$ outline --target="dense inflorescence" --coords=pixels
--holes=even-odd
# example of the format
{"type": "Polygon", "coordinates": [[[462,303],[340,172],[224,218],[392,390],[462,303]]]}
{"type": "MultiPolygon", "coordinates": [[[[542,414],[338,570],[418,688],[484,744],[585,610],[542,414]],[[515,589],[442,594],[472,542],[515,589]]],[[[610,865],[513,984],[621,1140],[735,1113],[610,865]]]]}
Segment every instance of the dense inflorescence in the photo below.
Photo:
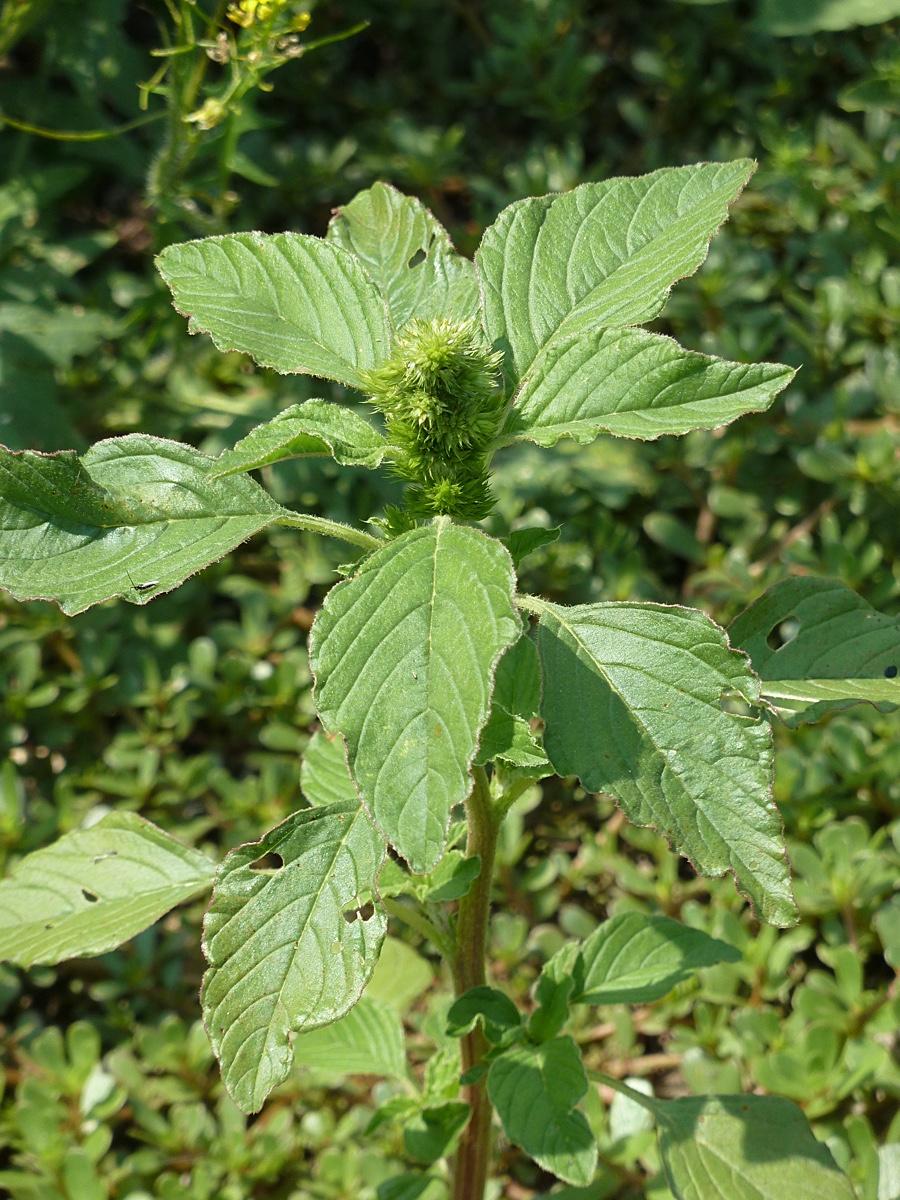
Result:
{"type": "Polygon", "coordinates": [[[385,415],[387,436],[395,449],[394,472],[412,485],[405,495],[410,516],[425,517],[445,514],[464,520],[478,520],[486,516],[493,506],[486,457],[502,417],[504,400],[500,385],[499,367],[502,355],[490,351],[476,322],[439,318],[412,320],[397,337],[391,357],[367,376],[370,403],[385,415]]]}

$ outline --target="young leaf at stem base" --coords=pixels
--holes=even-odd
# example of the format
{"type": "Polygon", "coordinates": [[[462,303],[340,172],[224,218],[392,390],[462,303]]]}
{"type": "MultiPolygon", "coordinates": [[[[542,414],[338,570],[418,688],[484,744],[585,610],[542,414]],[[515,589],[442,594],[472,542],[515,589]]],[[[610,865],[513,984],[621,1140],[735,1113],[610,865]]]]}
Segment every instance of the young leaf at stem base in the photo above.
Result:
{"type": "Polygon", "coordinates": [[[700,611],[647,603],[604,603],[567,608],[528,598],[527,607],[539,614],[538,645],[544,680],[542,714],[546,724],[543,743],[558,775],[578,775],[587,790],[611,794],[634,823],[656,827],[704,875],[716,877],[730,869],[765,921],[784,926],[796,920],[780,819],[772,797],[772,732],[762,714],[737,715],[723,710],[722,700],[736,693],[751,707],[759,702],[759,684],[744,655],[731,650],[725,633],[700,611]]]}
{"type": "Polygon", "coordinates": [[[571,1037],[559,1037],[537,1046],[518,1046],[505,1052],[492,1063],[488,1075],[488,1092],[508,1137],[544,1168],[569,1184],[585,1186],[591,1181],[597,1162],[597,1146],[585,1116],[575,1108],[588,1090],[588,1081],[577,1045],[571,1037]]]}
{"type": "Polygon", "coordinates": [[[220,868],[204,925],[203,948],[211,968],[205,973],[201,997],[206,1028],[220,1064],[226,1088],[243,1112],[258,1112],[269,1092],[287,1077],[292,1058],[290,1034],[325,1026],[341,1017],[356,1003],[374,968],[386,929],[386,918],[379,904],[369,917],[351,912],[375,896],[375,879],[385,856],[385,845],[358,804],[350,802],[297,812],[259,841],[230,852],[220,868]]]}
{"type": "Polygon", "coordinates": [[[310,636],[310,661],[315,679],[316,702],[323,727],[345,737],[351,770],[363,801],[380,830],[416,873],[430,872],[444,853],[451,809],[464,800],[472,785],[469,770],[476,753],[478,735],[487,718],[494,670],[501,654],[522,632],[512,599],[515,581],[508,553],[500,543],[473,529],[440,519],[404,534],[367,558],[357,575],[333,588],[318,614],[310,636]]]}
{"type": "Polygon", "coordinates": [[[255,428],[230,450],[223,451],[218,460],[214,477],[249,471],[263,466],[298,457],[331,455],[340,465],[354,465],[374,468],[381,464],[387,445],[377,430],[351,409],[322,400],[312,399],[285,409],[270,421],[255,428]]]}

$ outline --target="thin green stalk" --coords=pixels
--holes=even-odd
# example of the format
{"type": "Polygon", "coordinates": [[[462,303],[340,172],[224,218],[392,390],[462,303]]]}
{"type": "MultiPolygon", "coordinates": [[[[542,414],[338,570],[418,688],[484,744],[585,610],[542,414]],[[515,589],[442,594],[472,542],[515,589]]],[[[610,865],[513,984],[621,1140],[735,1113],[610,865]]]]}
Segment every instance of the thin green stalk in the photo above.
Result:
{"type": "Polygon", "coordinates": [[[273,523],[341,539],[370,551],[380,549],[385,544],[373,535],[338,522],[308,514],[286,512],[273,523]]]}
{"type": "Polygon", "coordinates": [[[656,1117],[660,1115],[660,1106],[653,1098],[633,1088],[612,1076],[600,1071],[588,1070],[587,1075],[593,1081],[602,1083],[630,1099],[648,1111],[656,1117]]]}
{"type": "MultiPolygon", "coordinates": [[[[489,781],[484,768],[473,768],[474,786],[466,803],[468,824],[467,856],[479,855],[481,862],[481,870],[471,889],[460,901],[457,916],[457,952],[452,965],[455,995],[460,996],[469,989],[486,983],[486,955],[492,879],[500,819],[492,807],[489,781]]],[[[491,1148],[491,1107],[484,1076],[465,1088],[465,1096],[472,1109],[471,1118],[462,1135],[454,1160],[452,1200],[482,1200],[487,1179],[491,1148]]],[[[462,1068],[466,1073],[482,1060],[489,1046],[479,1025],[462,1039],[462,1068]]]]}
{"type": "Polygon", "coordinates": [[[405,923],[417,932],[425,939],[431,941],[445,958],[451,959],[455,949],[441,931],[418,908],[408,904],[403,904],[392,898],[382,898],[381,902],[387,912],[393,917],[405,923]]]}

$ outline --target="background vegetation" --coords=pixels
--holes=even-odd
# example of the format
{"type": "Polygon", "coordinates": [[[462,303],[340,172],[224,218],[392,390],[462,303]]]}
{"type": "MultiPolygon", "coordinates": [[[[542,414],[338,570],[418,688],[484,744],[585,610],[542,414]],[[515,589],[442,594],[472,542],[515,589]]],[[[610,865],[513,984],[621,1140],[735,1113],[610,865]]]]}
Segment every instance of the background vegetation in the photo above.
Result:
{"type": "MultiPolygon", "coordinates": [[[[524,587],[568,602],[631,597],[692,602],[725,622],[775,580],[791,572],[840,577],[885,611],[900,611],[898,550],[900,50],[889,24],[810,34],[809,0],[780,6],[669,0],[324,0],[316,6],[270,1],[5,0],[0,18],[0,438],[14,448],[58,449],[137,429],[182,439],[215,453],[311,390],[303,377],[282,378],[188,336],[151,264],[154,250],[190,235],[249,228],[323,233],[331,210],[377,178],[421,196],[468,254],[499,209],[516,198],[667,165],[753,154],[761,168],[696,278],[681,285],[656,326],[689,346],[736,359],[785,361],[803,370],[773,411],[722,431],[644,444],[607,439],[550,453],[523,445],[497,460],[501,524],[563,524],[561,538],[529,559],[524,587]],[[800,33],[777,37],[778,22],[797,10],[800,33]]],[[[780,738],[776,795],[788,830],[802,923],[786,933],[757,925],[729,882],[702,882],[660,842],[563,782],[529,795],[506,829],[493,939],[499,981],[519,998],[564,935],[586,935],[603,916],[635,908],[677,916],[738,945],[745,955],[643,1009],[601,1008],[579,1032],[599,1070],[649,1080],[660,1095],[757,1087],[799,1101],[865,1200],[900,1198],[900,991],[900,751],[898,717],[859,707],[780,738]]],[[[0,781],[0,868],[111,806],[133,809],[216,855],[258,835],[299,805],[298,756],[314,727],[305,642],[313,614],[343,555],[339,546],[282,529],[256,541],[144,609],[113,603],[68,620],[49,604],[0,602],[0,685],[5,713],[0,781]]],[[[399,1084],[300,1069],[252,1122],[226,1099],[198,1018],[200,905],[193,905],[106,957],[23,972],[0,967],[0,1189],[21,1200],[403,1200],[381,1184],[410,1162],[399,1129],[363,1134],[374,1110],[399,1084]]],[[[650,1136],[628,1106],[604,1107],[598,1098],[590,1117],[602,1134],[602,1171],[581,1200],[667,1198],[650,1136]]],[[[369,475],[309,459],[268,469],[278,500],[337,519],[356,519],[394,497],[369,475]]],[[[382,980],[383,996],[404,1009],[413,1058],[433,1058],[448,990],[414,933],[397,924],[403,995],[382,980]]],[[[507,1150],[497,1194],[519,1200],[545,1193],[553,1182],[516,1151],[507,1150]]]]}

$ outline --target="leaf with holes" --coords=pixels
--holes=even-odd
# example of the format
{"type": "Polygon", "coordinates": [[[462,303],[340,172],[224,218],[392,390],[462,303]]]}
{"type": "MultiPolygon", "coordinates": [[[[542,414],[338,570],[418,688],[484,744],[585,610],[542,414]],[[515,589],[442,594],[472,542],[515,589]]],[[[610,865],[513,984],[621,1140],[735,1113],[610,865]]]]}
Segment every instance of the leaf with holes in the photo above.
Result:
{"type": "Polygon", "coordinates": [[[642,324],[658,315],[674,282],[694,272],[706,258],[708,244],[755,168],[750,160],[663,169],[639,178],[621,178],[583,185],[568,193],[521,200],[506,208],[485,234],[475,258],[482,289],[486,333],[492,341],[507,350],[507,379],[511,391],[526,374],[536,380],[546,372],[547,353],[567,337],[601,328],[642,324]]]}
{"type": "Polygon", "coordinates": [[[406,1080],[408,1076],[403,1029],[399,1014],[395,1007],[364,994],[348,1013],[333,1024],[296,1036],[293,1042],[294,1059],[297,1064],[330,1074],[344,1075],[355,1074],[376,1075],[406,1080]]]}
{"type": "Polygon", "coordinates": [[[900,704],[900,618],[880,613],[840,581],[799,576],[777,583],[733,622],[729,630],[731,642],[749,654],[755,670],[762,680],[762,695],[790,726],[819,719],[827,713],[867,700],[881,711],[890,711],[900,704]]]}
{"type": "Polygon", "coordinates": [[[776,1096],[691,1096],[670,1101],[651,1101],[658,1126],[660,1150],[667,1181],[677,1200],[731,1200],[735,1197],[759,1200],[854,1200],[855,1192],[848,1178],[837,1167],[827,1147],[815,1137],[800,1107],[776,1096]]]}
{"type": "Polygon", "coordinates": [[[291,1063],[291,1036],[335,1022],[354,1006],[373,971],[386,928],[386,918],[377,903],[370,917],[354,911],[371,902],[376,877],[385,855],[385,845],[358,804],[342,803],[295,813],[258,842],[231,851],[220,868],[204,925],[203,946],[210,968],[205,974],[201,996],[206,1027],[230,1095],[244,1112],[258,1112],[269,1092],[287,1077],[291,1063]]]}
{"type": "Polygon", "coordinates": [[[207,856],[187,847],[133,812],[109,813],[90,828],[72,831],[48,846],[23,857],[0,885],[0,958],[24,967],[56,963],[67,958],[103,954],[135,936],[177,905],[210,889],[216,866],[207,856]]]}
{"type": "Polygon", "coordinates": [[[55,599],[66,614],[74,614],[117,595],[139,605],[173,588],[279,518],[284,510],[249,478],[237,477],[219,480],[214,477],[216,460],[182,444],[139,433],[96,443],[81,459],[73,452],[46,455],[30,451],[15,453],[0,447],[0,529],[3,533],[0,584],[18,599],[55,599]]]}
{"type": "Polygon", "coordinates": [[[359,802],[356,789],[347,767],[346,752],[343,740],[339,735],[329,735],[320,730],[314,733],[304,752],[301,764],[300,779],[301,791],[308,802],[315,806],[323,806],[342,801],[359,802]]]}
{"type": "Polygon", "coordinates": [[[573,997],[574,1002],[592,1004],[627,1003],[649,1003],[666,995],[676,985],[691,977],[697,970],[723,962],[741,961],[741,953],[735,947],[669,918],[626,912],[601,925],[584,943],[581,950],[583,976],[579,991],[573,997]]]}
{"type": "Polygon", "coordinates": [[[375,283],[386,302],[394,328],[399,330],[413,318],[451,317],[457,319],[467,319],[478,315],[479,301],[477,279],[473,263],[455,253],[446,231],[417,198],[403,195],[390,185],[379,182],[356,196],[350,203],[339,209],[330,223],[327,236],[330,241],[355,255],[375,283]]]}
{"type": "Polygon", "coordinates": [[[588,1090],[588,1081],[577,1045],[571,1037],[559,1037],[537,1046],[518,1046],[505,1052],[492,1063],[488,1075],[488,1092],[508,1138],[520,1147],[542,1167],[566,1182],[583,1187],[591,1181],[597,1162],[597,1146],[585,1116],[575,1108],[588,1090]]]}
{"type": "Polygon", "coordinates": [[[341,247],[318,238],[295,233],[274,234],[242,233],[208,238],[169,246],[156,259],[157,268],[172,291],[175,309],[190,318],[189,331],[209,333],[218,349],[247,352],[260,364],[284,373],[306,373],[336,380],[353,387],[362,387],[361,371],[373,368],[389,354],[390,334],[384,301],[356,258],[341,247]]]}
{"type": "Polygon", "coordinates": [[[745,656],[730,649],[725,632],[698,610],[645,603],[605,603],[567,607],[528,600],[539,615],[538,646],[543,676],[544,745],[557,775],[578,775],[587,790],[610,793],[634,823],[655,827],[706,876],[718,877],[730,869],[764,920],[785,926],[796,919],[780,819],[772,798],[772,732],[763,715],[724,712],[722,700],[736,694],[750,707],[759,703],[759,683],[745,656]]]}
{"type": "Polygon", "coordinates": [[[622,437],[649,440],[668,434],[682,434],[694,429],[718,428],[749,412],[765,411],[796,373],[782,365],[736,363],[684,350],[670,338],[637,329],[603,328],[553,340],[542,355],[540,371],[526,375],[501,435],[502,442],[523,438],[549,447],[565,436],[585,445],[603,432],[622,437]]]}
{"type": "Polygon", "coordinates": [[[359,415],[346,407],[322,400],[314,399],[287,408],[270,421],[257,427],[231,449],[219,455],[215,477],[248,471],[289,459],[307,456],[332,456],[340,465],[376,467],[382,462],[387,445],[381,434],[359,415]]]}
{"type": "Polygon", "coordinates": [[[521,624],[512,601],[515,580],[506,548],[481,532],[440,519],[404,534],[366,559],[357,575],[333,588],[318,614],[310,636],[310,658],[320,719],[327,730],[342,733],[347,744],[350,768],[363,801],[378,827],[416,873],[430,872],[444,853],[451,808],[464,800],[472,785],[469,770],[475,756],[479,733],[487,718],[494,670],[502,652],[520,635],[521,624]]]}

